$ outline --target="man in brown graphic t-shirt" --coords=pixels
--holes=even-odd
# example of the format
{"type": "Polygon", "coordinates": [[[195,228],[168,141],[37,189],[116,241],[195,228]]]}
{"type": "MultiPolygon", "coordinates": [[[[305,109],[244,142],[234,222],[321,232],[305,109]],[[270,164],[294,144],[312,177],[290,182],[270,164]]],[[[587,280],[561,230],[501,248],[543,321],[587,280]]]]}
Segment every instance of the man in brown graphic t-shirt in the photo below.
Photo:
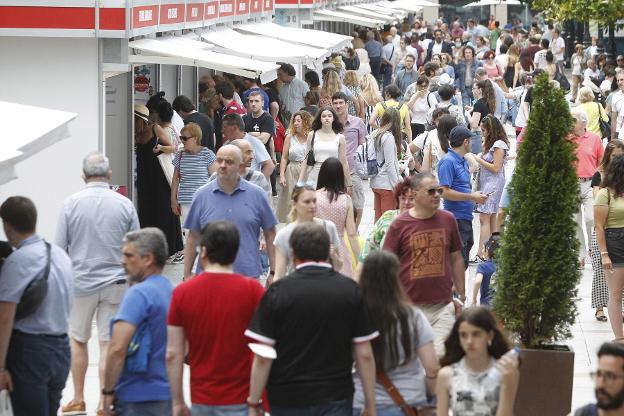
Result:
{"type": "Polygon", "coordinates": [[[433,328],[436,354],[441,357],[445,349],[443,344],[455,321],[455,308],[453,302],[453,290],[458,293],[460,300],[465,301],[464,280],[464,263],[461,251],[462,243],[455,217],[449,212],[439,209],[440,197],[443,191],[435,177],[428,173],[414,175],[409,184],[415,204],[409,211],[399,215],[391,224],[386,235],[383,248],[396,254],[400,261],[400,279],[410,299],[423,311],[433,328]]]}

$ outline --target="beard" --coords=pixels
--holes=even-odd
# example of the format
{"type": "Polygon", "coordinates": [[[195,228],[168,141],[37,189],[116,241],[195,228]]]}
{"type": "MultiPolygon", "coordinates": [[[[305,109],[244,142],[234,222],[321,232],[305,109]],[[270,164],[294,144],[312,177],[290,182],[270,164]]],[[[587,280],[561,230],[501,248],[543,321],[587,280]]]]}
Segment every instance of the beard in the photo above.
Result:
{"type": "Polygon", "coordinates": [[[624,389],[620,390],[620,392],[613,396],[608,393],[603,389],[595,389],[597,400],[597,407],[603,410],[615,410],[619,409],[623,406],[624,402],[624,389]],[[597,394],[600,393],[607,398],[602,400],[598,399],[597,394]]]}

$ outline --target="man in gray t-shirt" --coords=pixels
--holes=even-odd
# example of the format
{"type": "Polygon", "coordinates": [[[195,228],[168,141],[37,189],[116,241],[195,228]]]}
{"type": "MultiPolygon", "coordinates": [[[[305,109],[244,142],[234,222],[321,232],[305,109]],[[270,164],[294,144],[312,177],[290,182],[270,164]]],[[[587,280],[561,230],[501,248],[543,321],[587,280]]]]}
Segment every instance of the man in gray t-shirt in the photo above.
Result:
{"type": "MultiPolygon", "coordinates": [[[[139,228],[138,216],[133,204],[129,199],[109,189],[109,183],[112,174],[108,159],[100,153],[95,152],[87,155],[83,162],[83,175],[86,185],[84,189],[66,199],[62,208],[57,227],[56,244],[68,253],[71,259],[75,275],[75,297],[70,320],[70,332],[72,352],[72,369],[74,389],[74,398],[62,409],[64,413],[73,412],[81,412],[85,408],[84,395],[84,384],[88,360],[88,351],[87,344],[90,337],[93,318],[97,317],[98,336],[100,343],[100,355],[101,367],[106,356],[106,348],[110,339],[110,322],[116,314],[128,284],[123,268],[120,262],[123,237],[128,232],[139,228]]],[[[100,387],[104,383],[100,377],[100,387]]]]}
{"type": "MultiPolygon", "coordinates": [[[[279,96],[284,112],[286,123],[289,123],[291,115],[293,114],[305,106],[304,98],[309,89],[309,87],[307,83],[300,79],[296,78],[296,72],[293,66],[289,64],[282,64],[277,71],[278,78],[281,80],[283,84],[279,91],[279,96]]],[[[284,126],[288,129],[288,124],[284,126]]]]}

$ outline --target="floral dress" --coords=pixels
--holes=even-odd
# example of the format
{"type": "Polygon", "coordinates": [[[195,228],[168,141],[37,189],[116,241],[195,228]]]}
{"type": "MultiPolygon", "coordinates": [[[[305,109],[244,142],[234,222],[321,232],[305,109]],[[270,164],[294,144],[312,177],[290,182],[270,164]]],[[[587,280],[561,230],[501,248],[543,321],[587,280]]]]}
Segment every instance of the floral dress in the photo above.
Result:
{"type": "Polygon", "coordinates": [[[482,156],[486,162],[493,163],[495,149],[504,149],[504,161],[499,173],[494,173],[485,168],[481,167],[479,171],[479,191],[485,194],[490,194],[485,203],[477,205],[477,211],[481,213],[493,214],[498,213],[500,201],[505,183],[505,165],[509,149],[508,145],[503,140],[499,140],[494,143],[492,147],[488,152],[482,156]]]}

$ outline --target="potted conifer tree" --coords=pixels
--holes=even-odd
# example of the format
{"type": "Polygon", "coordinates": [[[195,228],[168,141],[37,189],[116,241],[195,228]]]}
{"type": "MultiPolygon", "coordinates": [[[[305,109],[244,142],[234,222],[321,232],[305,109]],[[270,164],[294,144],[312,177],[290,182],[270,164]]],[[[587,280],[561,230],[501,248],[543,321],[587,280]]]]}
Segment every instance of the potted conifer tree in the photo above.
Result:
{"type": "Polygon", "coordinates": [[[578,185],[575,164],[575,144],[568,139],[573,122],[563,91],[549,83],[547,74],[542,74],[533,89],[531,111],[523,142],[520,146],[514,175],[509,186],[510,199],[501,246],[497,255],[498,262],[493,308],[506,329],[517,341],[523,349],[521,353],[520,383],[515,410],[516,416],[566,415],[570,412],[572,390],[574,355],[572,349],[555,343],[571,336],[570,327],[574,322],[576,313],[577,285],[580,278],[578,267],[578,241],[576,237],[574,214],[579,209],[578,185]]]}

